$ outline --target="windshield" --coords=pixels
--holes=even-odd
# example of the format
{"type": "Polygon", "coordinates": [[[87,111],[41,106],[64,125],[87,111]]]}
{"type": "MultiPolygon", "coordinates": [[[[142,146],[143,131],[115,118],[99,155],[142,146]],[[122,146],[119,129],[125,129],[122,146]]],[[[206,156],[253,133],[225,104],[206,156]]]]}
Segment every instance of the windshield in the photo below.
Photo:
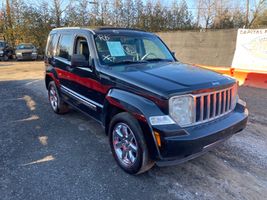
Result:
{"type": "Polygon", "coordinates": [[[108,65],[129,64],[134,63],[153,62],[157,62],[161,61],[166,62],[171,62],[175,60],[172,55],[163,43],[162,43],[160,39],[155,36],[148,36],[150,37],[139,35],[130,36],[128,35],[119,35],[99,34],[95,36],[95,41],[97,50],[101,64],[108,65]]]}
{"type": "Polygon", "coordinates": [[[4,42],[0,42],[0,47],[5,47],[5,43],[4,42]]]}
{"type": "Polygon", "coordinates": [[[31,44],[21,44],[17,46],[17,49],[34,49],[35,47],[31,44]]]}

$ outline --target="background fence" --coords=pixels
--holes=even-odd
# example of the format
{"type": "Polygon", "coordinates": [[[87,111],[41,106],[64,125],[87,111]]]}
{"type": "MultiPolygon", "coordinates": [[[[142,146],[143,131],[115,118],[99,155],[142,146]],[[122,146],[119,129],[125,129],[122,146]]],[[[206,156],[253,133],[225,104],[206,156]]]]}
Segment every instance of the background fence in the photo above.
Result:
{"type": "Polygon", "coordinates": [[[183,31],[167,32],[163,32],[157,33],[169,47],[171,50],[176,52],[176,58],[182,61],[182,62],[200,64],[204,65],[221,66],[231,66],[235,50],[237,34],[237,29],[232,29],[228,30],[219,30],[191,31],[183,31]]]}

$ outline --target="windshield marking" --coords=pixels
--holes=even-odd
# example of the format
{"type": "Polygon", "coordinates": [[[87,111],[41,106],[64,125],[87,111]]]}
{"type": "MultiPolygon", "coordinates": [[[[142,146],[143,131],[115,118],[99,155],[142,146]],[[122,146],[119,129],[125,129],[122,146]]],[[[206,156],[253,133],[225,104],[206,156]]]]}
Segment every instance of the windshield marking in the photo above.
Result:
{"type": "Polygon", "coordinates": [[[98,38],[103,41],[109,41],[110,39],[111,38],[107,35],[97,35],[98,38]]]}

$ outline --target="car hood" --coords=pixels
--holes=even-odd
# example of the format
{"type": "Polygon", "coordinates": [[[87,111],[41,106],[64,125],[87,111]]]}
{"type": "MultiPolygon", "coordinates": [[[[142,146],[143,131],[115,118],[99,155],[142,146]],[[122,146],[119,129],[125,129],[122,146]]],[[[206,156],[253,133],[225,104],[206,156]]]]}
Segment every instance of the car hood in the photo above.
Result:
{"type": "Polygon", "coordinates": [[[121,80],[123,86],[138,87],[167,97],[177,93],[186,93],[197,90],[203,89],[220,87],[224,85],[230,84],[236,82],[232,78],[221,75],[212,71],[189,65],[177,62],[165,63],[167,62],[159,62],[157,63],[139,64],[135,66],[131,65],[125,66],[121,66],[113,67],[111,71],[114,76],[121,80]]]}
{"type": "Polygon", "coordinates": [[[18,49],[14,52],[19,53],[31,53],[35,50],[33,49],[18,49]]]}

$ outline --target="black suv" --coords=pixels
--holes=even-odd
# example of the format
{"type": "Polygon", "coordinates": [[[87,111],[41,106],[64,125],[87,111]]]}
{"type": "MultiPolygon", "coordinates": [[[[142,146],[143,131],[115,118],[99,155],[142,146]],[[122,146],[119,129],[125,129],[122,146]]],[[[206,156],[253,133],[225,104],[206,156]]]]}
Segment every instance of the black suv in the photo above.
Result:
{"type": "Polygon", "coordinates": [[[8,60],[13,58],[14,53],[14,49],[10,46],[9,47],[8,43],[3,40],[0,40],[0,60],[3,61],[8,61],[8,60]]]}
{"type": "Polygon", "coordinates": [[[139,30],[115,28],[102,28],[94,30],[83,28],[58,28],[51,31],[48,38],[45,58],[46,72],[45,82],[48,90],[49,100],[54,113],[62,114],[67,112],[70,106],[94,118],[103,125],[108,136],[112,153],[119,166],[128,173],[133,174],[141,173],[151,168],[155,163],[159,166],[163,166],[177,164],[194,158],[209,150],[234,134],[244,129],[247,123],[248,111],[244,102],[238,98],[236,80],[223,75],[179,62],[164,43],[154,34],[139,30]]]}

